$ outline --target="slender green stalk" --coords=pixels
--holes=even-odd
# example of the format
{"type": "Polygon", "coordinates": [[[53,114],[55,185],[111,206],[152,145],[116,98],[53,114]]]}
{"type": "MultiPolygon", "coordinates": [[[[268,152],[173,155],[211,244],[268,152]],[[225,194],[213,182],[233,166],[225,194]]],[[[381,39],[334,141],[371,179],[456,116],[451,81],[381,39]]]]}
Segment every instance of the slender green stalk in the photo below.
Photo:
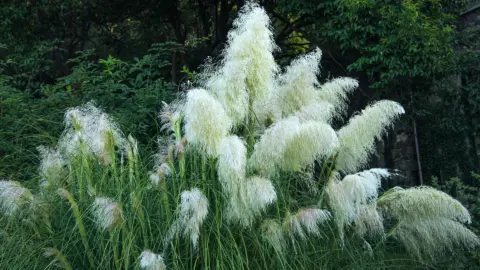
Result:
{"type": "Polygon", "coordinates": [[[94,256],[92,251],[89,246],[87,238],[87,234],[84,226],[78,206],[73,197],[66,189],[60,188],[58,191],[59,195],[65,198],[69,201],[72,210],[75,217],[76,223],[76,225],[81,236],[82,241],[91,267],[93,269],[95,269],[94,256]]]}

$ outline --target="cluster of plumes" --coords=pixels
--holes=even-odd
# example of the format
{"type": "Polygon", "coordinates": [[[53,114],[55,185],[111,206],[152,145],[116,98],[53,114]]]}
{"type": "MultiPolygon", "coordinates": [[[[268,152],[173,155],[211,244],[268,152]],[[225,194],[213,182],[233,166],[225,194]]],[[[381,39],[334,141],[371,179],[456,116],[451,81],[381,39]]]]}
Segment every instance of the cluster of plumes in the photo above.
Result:
{"type": "Polygon", "coordinates": [[[94,200],[92,207],[92,212],[97,225],[100,229],[105,230],[111,230],[122,224],[124,220],[123,212],[120,204],[116,202],[112,199],[104,197],[99,197],[94,200]]]}
{"type": "Polygon", "coordinates": [[[272,90],[274,78],[278,71],[278,67],[273,57],[273,52],[276,48],[273,32],[271,30],[269,17],[265,11],[256,4],[252,2],[248,2],[241,10],[238,17],[233,23],[233,28],[228,34],[228,39],[227,46],[223,53],[223,59],[219,67],[207,66],[204,76],[204,85],[213,92],[223,106],[235,125],[243,122],[250,109],[254,110],[258,117],[265,115],[265,103],[270,97],[272,90]],[[249,109],[249,105],[254,106],[249,109]]]}
{"type": "Polygon", "coordinates": [[[200,229],[208,214],[209,204],[208,200],[199,188],[193,188],[193,189],[182,192],[178,215],[165,239],[165,243],[170,242],[177,233],[181,233],[183,237],[189,237],[194,248],[198,247],[198,242],[200,234],[200,229]]]}
{"type": "Polygon", "coordinates": [[[429,187],[424,187],[404,189],[396,187],[379,198],[377,203],[383,214],[398,221],[397,227],[393,230],[392,235],[404,245],[408,251],[420,257],[426,256],[433,258],[442,255],[456,247],[462,246],[466,248],[472,248],[479,245],[480,241],[477,236],[463,225],[471,222],[471,217],[469,212],[462,204],[445,193],[429,187]]]}
{"type": "Polygon", "coordinates": [[[110,164],[116,147],[122,150],[126,150],[127,141],[115,123],[108,114],[104,113],[101,109],[97,108],[92,101],[82,106],[71,108],[65,113],[65,129],[59,141],[59,149],[68,156],[76,156],[82,154],[92,154],[96,156],[102,164],[110,164]]]}
{"type": "Polygon", "coordinates": [[[376,212],[375,201],[378,196],[378,189],[381,183],[381,179],[389,177],[391,175],[386,169],[371,169],[359,173],[345,176],[340,182],[338,173],[333,175],[326,187],[326,194],[328,199],[328,203],[333,213],[335,222],[338,228],[341,239],[343,239],[343,234],[345,226],[350,225],[354,222],[357,229],[357,233],[363,237],[367,229],[371,231],[374,235],[383,235],[383,223],[380,215],[376,212]]]}
{"type": "Polygon", "coordinates": [[[267,206],[276,200],[276,192],[271,182],[267,179],[256,176],[247,179],[245,172],[246,168],[247,152],[244,142],[237,136],[230,136],[222,139],[218,161],[218,172],[219,180],[222,186],[222,190],[226,199],[226,212],[225,216],[227,221],[237,223],[244,227],[249,227],[252,223],[254,218],[263,212],[267,206]]]}
{"type": "Polygon", "coordinates": [[[18,182],[14,181],[0,180],[0,211],[4,214],[8,216],[12,216],[18,213],[18,212],[24,204],[31,202],[33,198],[32,194],[29,189],[25,188],[18,182]]]}
{"type": "Polygon", "coordinates": [[[144,250],[141,254],[139,258],[140,262],[140,266],[142,269],[151,270],[165,270],[166,268],[162,255],[153,253],[149,250],[144,250]]]}
{"type": "Polygon", "coordinates": [[[348,173],[352,173],[356,172],[367,164],[371,155],[375,148],[375,140],[381,138],[385,131],[393,122],[398,117],[405,112],[402,106],[393,101],[383,100],[370,105],[359,114],[351,118],[348,124],[340,129],[337,133],[340,141],[340,147],[336,161],[336,169],[344,171],[348,173]]]}

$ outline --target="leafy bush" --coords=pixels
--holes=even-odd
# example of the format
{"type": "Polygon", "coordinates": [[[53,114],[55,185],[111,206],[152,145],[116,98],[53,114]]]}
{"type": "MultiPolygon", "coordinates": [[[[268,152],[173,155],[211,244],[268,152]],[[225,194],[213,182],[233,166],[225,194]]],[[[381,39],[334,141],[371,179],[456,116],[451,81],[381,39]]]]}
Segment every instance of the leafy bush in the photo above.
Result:
{"type": "MultiPolygon", "coordinates": [[[[0,84],[0,177],[14,177],[20,179],[27,179],[37,172],[35,164],[37,157],[36,146],[43,144],[52,145],[56,139],[52,136],[61,132],[61,123],[64,112],[67,108],[79,105],[93,99],[101,106],[112,112],[126,132],[134,134],[143,144],[149,143],[149,138],[153,137],[158,131],[155,111],[161,108],[162,100],[169,101],[175,97],[175,85],[164,80],[169,64],[167,60],[172,52],[182,49],[175,44],[166,43],[153,45],[150,53],[132,62],[125,62],[111,57],[95,61],[96,55],[91,51],[79,52],[77,57],[68,61],[73,66],[71,75],[59,78],[55,84],[40,84],[38,80],[33,80],[38,90],[34,91],[24,88],[28,78],[24,79],[24,75],[35,72],[31,66],[36,64],[26,64],[22,61],[5,62],[5,69],[16,70],[14,76],[1,76],[0,84]]],[[[37,55],[32,61],[43,62],[42,55],[37,55]]]]}
{"type": "Polygon", "coordinates": [[[190,89],[185,96],[164,107],[161,116],[163,127],[171,136],[160,140],[159,154],[153,158],[153,171],[147,172],[152,165],[141,157],[136,139],[124,134],[110,116],[91,103],[69,109],[65,115],[65,128],[56,148],[39,147],[42,156],[39,183],[35,193],[13,181],[0,181],[0,208],[3,214],[2,219],[0,262],[2,266],[13,265],[23,268],[51,268],[56,265],[69,269],[93,268],[124,269],[139,267],[146,269],[187,268],[275,269],[404,267],[436,262],[439,257],[458,248],[471,249],[479,245],[479,238],[463,225],[471,222],[470,213],[457,201],[445,193],[429,187],[404,189],[396,187],[380,195],[380,180],[392,175],[385,169],[364,170],[373,151],[374,143],[405,110],[396,102],[384,100],[370,105],[337,131],[329,125],[344,114],[348,95],[358,84],[351,78],[339,78],[320,85],[317,80],[318,65],[321,55],[319,50],[300,56],[281,74],[272,56],[275,47],[266,12],[251,2],[240,13],[229,36],[228,46],[219,65],[206,65],[204,71],[197,75],[199,88],[190,89]],[[398,242],[414,259],[409,259],[395,248],[398,242]]]}

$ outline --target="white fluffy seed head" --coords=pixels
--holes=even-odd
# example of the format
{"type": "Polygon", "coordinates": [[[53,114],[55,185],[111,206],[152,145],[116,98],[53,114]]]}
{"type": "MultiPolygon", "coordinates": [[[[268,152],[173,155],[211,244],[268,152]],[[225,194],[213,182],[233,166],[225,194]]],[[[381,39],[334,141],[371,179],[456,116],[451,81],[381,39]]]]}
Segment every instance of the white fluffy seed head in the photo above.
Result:
{"type": "Polygon", "coordinates": [[[0,209],[2,213],[8,216],[12,216],[16,214],[20,210],[21,206],[28,202],[32,201],[33,197],[30,191],[22,186],[19,182],[14,181],[0,180],[0,209]]]}
{"type": "Polygon", "coordinates": [[[189,237],[195,249],[197,246],[200,233],[200,228],[202,225],[208,214],[208,209],[209,205],[208,200],[198,187],[193,189],[188,191],[183,191],[181,194],[181,200],[180,205],[179,216],[176,222],[177,224],[171,228],[175,230],[179,229],[184,237],[189,237]]]}
{"type": "Polygon", "coordinates": [[[392,125],[393,121],[405,112],[402,106],[393,101],[383,100],[369,106],[358,115],[352,117],[347,125],[341,128],[338,132],[338,136],[340,140],[340,146],[338,151],[338,155],[336,159],[336,169],[344,171],[348,173],[356,172],[367,164],[375,146],[375,140],[380,138],[388,127],[392,125]]]}
{"type": "Polygon", "coordinates": [[[169,133],[174,133],[175,126],[182,121],[183,114],[184,112],[185,100],[183,96],[174,101],[169,104],[162,101],[163,106],[158,116],[162,125],[160,131],[165,131],[169,133]]]}
{"type": "Polygon", "coordinates": [[[318,97],[322,100],[329,103],[333,105],[334,116],[339,117],[345,114],[347,107],[348,95],[355,90],[358,86],[358,82],[354,79],[346,77],[339,77],[341,78],[336,78],[323,84],[320,88],[318,93],[318,97]]]}
{"type": "Polygon", "coordinates": [[[287,145],[284,151],[283,157],[281,165],[282,169],[288,171],[300,170],[306,166],[314,163],[314,161],[321,157],[329,157],[339,145],[338,139],[334,130],[327,124],[311,121],[299,125],[297,132],[287,141],[287,145]]]}
{"type": "Polygon", "coordinates": [[[277,103],[284,116],[287,116],[302,108],[302,107],[312,105],[319,101],[318,97],[318,93],[315,87],[318,85],[317,76],[319,72],[319,62],[321,58],[321,51],[317,48],[315,51],[297,58],[288,66],[284,74],[279,77],[278,88],[276,95],[277,103]]]}
{"type": "Polygon", "coordinates": [[[392,216],[399,220],[403,220],[407,222],[421,219],[438,217],[450,219],[462,223],[471,223],[471,216],[468,210],[457,200],[445,193],[430,187],[423,187],[404,189],[398,187],[383,195],[377,202],[378,206],[381,208],[384,215],[392,216]]]}
{"type": "Polygon", "coordinates": [[[274,174],[278,165],[282,163],[283,156],[288,143],[298,131],[300,127],[300,122],[298,117],[293,116],[281,120],[275,123],[267,129],[258,142],[255,144],[253,153],[248,162],[252,169],[257,171],[265,175],[270,176],[274,174]]]}
{"type": "Polygon", "coordinates": [[[116,202],[112,199],[104,197],[99,197],[94,200],[92,207],[92,213],[97,225],[100,229],[105,230],[110,230],[122,224],[124,220],[123,213],[122,209],[119,203],[116,202]]]}
{"type": "Polygon", "coordinates": [[[321,236],[320,226],[331,219],[331,215],[329,211],[321,209],[311,208],[304,208],[300,209],[295,215],[288,214],[285,220],[284,225],[284,229],[289,232],[292,237],[298,236],[302,239],[306,238],[308,234],[312,234],[317,236],[321,236]]]}
{"type": "Polygon", "coordinates": [[[110,164],[115,146],[119,149],[124,150],[127,143],[125,138],[111,117],[95,106],[94,102],[90,102],[82,106],[68,109],[65,115],[65,129],[59,141],[59,149],[69,156],[75,156],[81,154],[93,154],[104,164],[110,164]]]}
{"type": "Polygon", "coordinates": [[[244,141],[237,136],[228,136],[223,139],[220,146],[218,161],[218,176],[224,192],[227,197],[232,196],[232,194],[238,191],[238,187],[245,179],[245,175],[246,159],[247,153],[244,141]]]}
{"type": "Polygon", "coordinates": [[[161,254],[156,254],[150,251],[151,250],[146,250],[141,253],[141,254],[139,258],[140,262],[140,266],[142,269],[151,270],[165,270],[166,268],[163,258],[161,254]]]}
{"type": "Polygon", "coordinates": [[[187,96],[187,100],[185,108],[185,132],[189,142],[198,147],[208,156],[217,158],[220,145],[222,139],[227,136],[232,124],[231,120],[226,113],[222,105],[209,93],[203,89],[193,89],[188,92],[187,96]]]}

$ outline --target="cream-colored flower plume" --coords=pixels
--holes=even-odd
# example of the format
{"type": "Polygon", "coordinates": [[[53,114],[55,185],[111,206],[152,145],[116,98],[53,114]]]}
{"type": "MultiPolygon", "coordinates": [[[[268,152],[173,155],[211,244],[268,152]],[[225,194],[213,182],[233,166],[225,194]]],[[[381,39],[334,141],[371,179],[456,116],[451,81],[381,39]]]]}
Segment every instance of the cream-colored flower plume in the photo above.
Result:
{"type": "Polygon", "coordinates": [[[351,118],[346,126],[342,127],[338,132],[338,136],[340,141],[340,147],[338,151],[338,155],[336,161],[336,169],[344,171],[348,173],[352,173],[357,171],[363,167],[368,163],[370,156],[374,152],[375,140],[380,138],[384,133],[387,127],[391,126],[394,120],[405,112],[402,106],[393,101],[383,100],[370,105],[359,114],[351,118]]]}
{"type": "Polygon", "coordinates": [[[149,250],[144,250],[141,254],[139,258],[140,260],[140,266],[142,269],[151,270],[165,270],[166,268],[162,255],[153,253],[149,250]]]}
{"type": "Polygon", "coordinates": [[[30,202],[33,198],[31,192],[26,188],[22,187],[20,183],[15,181],[0,180],[0,209],[4,214],[8,216],[12,216],[16,214],[20,209],[20,207],[26,203],[30,202]]]}
{"type": "Polygon", "coordinates": [[[346,111],[347,107],[348,95],[354,90],[358,87],[358,82],[354,79],[346,77],[340,77],[327,82],[322,85],[319,90],[318,97],[322,100],[331,104],[332,104],[334,113],[332,116],[341,117],[346,111]]]}
{"type": "Polygon", "coordinates": [[[94,200],[92,208],[92,212],[97,225],[103,230],[112,229],[122,224],[124,220],[123,212],[120,204],[109,198],[103,197],[99,197],[94,200]]]}
{"type": "Polygon", "coordinates": [[[306,239],[307,234],[312,234],[317,236],[321,236],[320,226],[331,219],[331,215],[329,211],[321,209],[311,208],[304,208],[299,210],[295,215],[288,214],[284,222],[284,229],[293,237],[297,235],[302,239],[306,239]]]}
{"type": "Polygon", "coordinates": [[[192,144],[198,147],[208,156],[213,157],[217,157],[222,139],[226,137],[232,125],[232,121],[226,113],[222,105],[209,93],[203,89],[193,89],[188,92],[187,97],[187,101],[185,107],[185,131],[188,141],[192,144]]]}
{"type": "Polygon", "coordinates": [[[319,72],[319,62],[321,58],[321,51],[317,48],[316,50],[308,54],[300,56],[294,60],[292,62],[287,68],[284,74],[279,77],[278,88],[276,92],[276,97],[277,103],[284,116],[288,116],[305,106],[308,106],[314,104],[319,101],[318,96],[318,92],[315,88],[318,84],[317,76],[319,72]]]}

